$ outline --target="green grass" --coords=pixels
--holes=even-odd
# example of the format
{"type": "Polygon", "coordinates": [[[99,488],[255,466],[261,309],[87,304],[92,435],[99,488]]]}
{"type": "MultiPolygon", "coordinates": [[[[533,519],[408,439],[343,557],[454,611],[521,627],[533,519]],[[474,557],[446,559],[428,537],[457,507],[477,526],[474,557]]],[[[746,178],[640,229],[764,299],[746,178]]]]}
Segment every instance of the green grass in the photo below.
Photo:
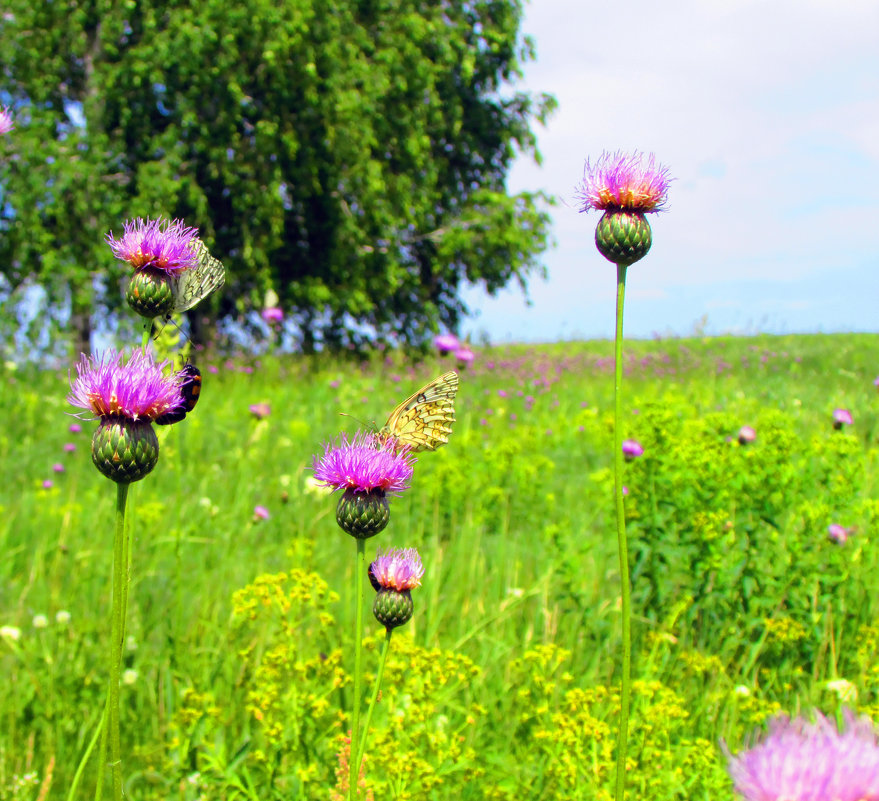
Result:
{"type": "MultiPolygon", "coordinates": [[[[634,700],[629,795],[634,798],[733,799],[718,739],[737,749],[747,733],[773,713],[815,706],[834,714],[842,703],[826,681],[844,677],[858,688],[857,708],[877,715],[877,552],[871,541],[879,513],[876,464],[878,339],[869,334],[627,343],[625,436],[640,439],[647,453],[625,467],[635,609],[634,700]],[[857,530],[843,548],[828,542],[825,529],[834,521],[857,530]],[[852,409],[855,426],[835,432],[829,423],[835,406],[852,409]],[[743,423],[758,430],[755,444],[741,448],[734,437],[743,423]]],[[[607,799],[612,780],[619,631],[619,589],[612,500],[612,343],[562,343],[487,349],[461,378],[457,422],[449,446],[419,459],[411,489],[391,503],[391,525],[366,546],[418,547],[427,570],[411,623],[397,632],[367,759],[367,779],[378,797],[402,799],[607,799]]],[[[335,781],[336,756],[350,709],[353,544],[334,524],[335,499],[306,491],[312,455],[341,430],[382,421],[394,404],[448,365],[437,358],[412,367],[393,358],[354,366],[321,358],[266,359],[248,375],[234,365],[205,373],[202,400],[186,421],[163,431],[159,467],[131,490],[132,566],[126,666],[122,719],[128,798],[326,799],[335,781]],[[272,416],[257,422],[247,405],[270,402],[272,416]],[[270,520],[254,520],[256,504],[269,508],[270,520]]],[[[9,679],[0,688],[0,798],[37,798],[51,772],[50,798],[63,798],[102,707],[109,633],[109,589],[115,489],[89,462],[90,422],[79,435],[67,432],[66,375],[20,369],[2,376],[5,427],[0,433],[0,625],[20,627],[21,639],[0,639],[0,668],[9,679]],[[54,618],[63,609],[72,616],[65,627],[54,618]],[[48,627],[34,628],[34,615],[46,615],[48,627]]],[[[93,797],[92,764],[79,797],[93,797]]],[[[375,647],[367,652],[367,671],[375,671],[375,647]]]]}

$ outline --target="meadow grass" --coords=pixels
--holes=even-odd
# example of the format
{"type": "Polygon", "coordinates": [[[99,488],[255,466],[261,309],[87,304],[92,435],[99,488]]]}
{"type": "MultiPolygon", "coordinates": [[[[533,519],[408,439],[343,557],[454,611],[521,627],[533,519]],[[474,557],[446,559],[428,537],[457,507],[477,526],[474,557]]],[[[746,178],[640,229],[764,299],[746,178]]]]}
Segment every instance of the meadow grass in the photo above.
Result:
{"type": "MultiPolygon", "coordinates": [[[[733,799],[718,741],[737,749],[752,729],[778,710],[818,707],[833,715],[845,704],[877,716],[877,554],[871,538],[878,518],[876,387],[879,341],[872,335],[831,335],[627,342],[625,436],[640,440],[646,453],[625,466],[634,606],[634,690],[630,754],[630,798],[733,799]],[[830,417],[835,407],[852,409],[854,425],[835,432],[830,417]],[[842,547],[826,538],[830,522],[855,530],[842,547]],[[757,442],[739,446],[735,435],[742,424],[756,428],[757,442]]],[[[401,799],[610,799],[619,643],[619,587],[612,496],[612,342],[487,348],[461,377],[456,426],[448,447],[419,456],[412,488],[391,502],[391,525],[366,547],[418,547],[427,571],[423,587],[414,592],[415,617],[395,636],[366,761],[366,781],[378,797],[401,799]]],[[[449,366],[438,357],[414,365],[390,354],[359,364],[302,356],[203,363],[203,398],[184,422],[162,432],[159,467],[131,490],[132,569],[122,716],[127,796],[133,799],[331,799],[350,702],[353,543],[334,524],[335,498],[308,490],[311,460],[325,441],[359,423],[381,425],[394,404],[449,366]],[[269,402],[272,415],[257,421],[247,406],[269,402]],[[271,511],[268,520],[254,517],[256,504],[271,511]]],[[[0,799],[62,798],[99,717],[103,696],[115,492],[89,462],[91,423],[70,434],[66,374],[21,367],[2,376],[0,542],[0,624],[21,630],[0,642],[0,799]]],[[[382,629],[377,623],[365,664],[373,672],[382,629]]],[[[81,798],[94,794],[87,776],[81,798]]]]}

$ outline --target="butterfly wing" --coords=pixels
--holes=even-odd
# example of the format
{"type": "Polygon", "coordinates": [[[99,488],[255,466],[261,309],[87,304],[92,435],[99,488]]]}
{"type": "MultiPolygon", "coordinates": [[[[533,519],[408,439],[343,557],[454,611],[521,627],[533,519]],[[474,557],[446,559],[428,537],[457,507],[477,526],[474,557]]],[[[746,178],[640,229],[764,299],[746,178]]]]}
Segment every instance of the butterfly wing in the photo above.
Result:
{"type": "Polygon", "coordinates": [[[452,431],[452,425],[455,421],[455,398],[458,388],[458,374],[454,371],[449,371],[429,383],[397,406],[392,412],[386,424],[379,432],[379,436],[392,438],[404,445],[409,446],[410,453],[436,449],[447,442],[452,431]]]}
{"type": "Polygon", "coordinates": [[[221,262],[210,254],[203,242],[197,239],[193,245],[198,257],[198,262],[196,266],[182,273],[178,279],[175,294],[175,301],[171,313],[180,313],[189,309],[221,287],[225,281],[225,270],[221,262]]]}

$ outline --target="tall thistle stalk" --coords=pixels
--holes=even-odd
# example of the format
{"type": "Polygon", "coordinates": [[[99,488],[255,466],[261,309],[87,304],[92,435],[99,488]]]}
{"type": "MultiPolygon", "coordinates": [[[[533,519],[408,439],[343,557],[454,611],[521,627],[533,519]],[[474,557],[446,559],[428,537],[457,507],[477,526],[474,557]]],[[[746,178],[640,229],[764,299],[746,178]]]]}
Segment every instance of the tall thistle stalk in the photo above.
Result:
{"type": "Polygon", "coordinates": [[[617,267],[614,404],[614,489],[621,590],[622,645],[620,709],[617,748],[615,800],[623,801],[625,794],[626,764],[631,687],[632,640],[631,633],[631,591],[629,574],[623,487],[623,428],[622,421],[623,399],[622,385],[623,371],[623,316],[627,268],[646,255],[652,245],[652,232],[645,214],[661,210],[665,203],[670,180],[667,168],[655,164],[654,157],[649,155],[645,166],[643,154],[605,153],[593,164],[586,162],[583,180],[577,190],[581,212],[600,210],[604,212],[596,228],[595,241],[599,252],[617,267]]]}
{"type": "Polygon", "coordinates": [[[374,616],[386,627],[387,633],[380,666],[364,725],[360,726],[363,701],[362,676],[362,652],[365,563],[365,540],[383,531],[390,519],[389,497],[408,488],[413,473],[414,459],[406,448],[398,451],[395,442],[360,433],[350,440],[343,434],[337,444],[328,444],[323,455],[314,459],[313,465],[315,478],[324,485],[343,492],[337,504],[336,520],[341,529],[356,540],[354,587],[355,611],[353,695],[347,791],[349,801],[358,801],[360,774],[366,747],[369,724],[377,698],[390,641],[390,630],[410,620],[413,611],[410,589],[419,585],[423,570],[416,551],[391,551],[378,557],[370,566],[368,576],[377,593],[373,607],[374,616]]]}
{"type": "MultiPolygon", "coordinates": [[[[121,801],[123,794],[123,757],[120,727],[120,683],[128,599],[130,556],[126,516],[130,484],[147,476],[158,462],[159,444],[153,424],[169,425],[181,421],[194,406],[202,382],[197,370],[167,371],[168,362],[156,363],[147,349],[152,321],[181,305],[181,275],[210,263],[212,279],[190,306],[223,283],[222,265],[208,255],[194,228],[186,228],[181,221],[136,219],[125,223],[123,236],[117,241],[110,233],[106,239],[117,258],[129,262],[134,269],[126,294],[129,306],[145,319],[141,347],[128,356],[110,350],[97,360],[83,354],[76,368],[77,376],[71,383],[68,401],[100,421],[92,441],[92,460],[99,471],[117,485],[113,557],[107,697],[100,720],[99,756],[95,796],[99,800],[103,797],[105,768],[109,765],[114,800],[121,801]]],[[[67,797],[73,798],[95,743],[94,737],[83,754],[67,797]]]]}

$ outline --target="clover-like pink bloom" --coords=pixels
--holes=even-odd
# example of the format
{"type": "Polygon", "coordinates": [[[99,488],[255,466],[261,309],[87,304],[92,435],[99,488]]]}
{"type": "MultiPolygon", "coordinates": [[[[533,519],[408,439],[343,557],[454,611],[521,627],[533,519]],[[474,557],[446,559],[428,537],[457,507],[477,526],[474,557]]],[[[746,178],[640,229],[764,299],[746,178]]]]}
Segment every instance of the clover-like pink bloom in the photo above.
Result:
{"type": "Polygon", "coordinates": [[[791,720],[783,716],[769,722],[769,732],[762,740],[735,756],[727,754],[729,761],[728,768],[734,782],[734,788],[745,801],[879,801],[879,746],[873,722],[867,717],[856,718],[850,710],[845,710],[842,730],[820,713],[813,723],[801,717],[791,720]]]}
{"type": "Polygon", "coordinates": [[[383,554],[380,550],[375,559],[370,565],[369,572],[377,589],[393,589],[400,592],[420,586],[424,570],[420,557],[416,549],[398,549],[394,548],[386,550],[383,554]]]}
{"type": "Polygon", "coordinates": [[[667,194],[671,181],[667,168],[656,163],[654,155],[650,154],[644,164],[644,154],[637,152],[629,154],[619,151],[615,153],[604,152],[594,164],[587,159],[582,182],[577,188],[577,196],[581,203],[579,211],[602,210],[648,213],[661,211],[667,201],[667,194]]]}
{"type": "Polygon", "coordinates": [[[737,436],[738,442],[742,445],[748,444],[754,442],[756,439],[756,432],[754,428],[750,426],[744,425],[739,430],[737,436]]]}
{"type": "Polygon", "coordinates": [[[150,353],[137,349],[126,361],[122,352],[107,351],[99,358],[89,358],[83,354],[76,365],[77,377],[70,382],[70,392],[66,399],[70,404],[82,408],[99,418],[114,417],[152,421],[165,414],[179,410],[185,404],[181,388],[188,378],[181,373],[166,373],[167,361],[157,364],[150,353]]]}
{"type": "Polygon", "coordinates": [[[379,489],[389,494],[398,494],[409,487],[409,481],[413,475],[415,458],[405,448],[397,452],[394,441],[386,441],[371,433],[358,432],[350,441],[345,433],[341,435],[337,444],[327,443],[323,456],[313,458],[314,477],[324,485],[337,490],[353,490],[357,492],[368,492],[379,489]]]}
{"type": "Polygon", "coordinates": [[[269,307],[262,310],[261,316],[264,321],[269,324],[282,322],[284,318],[283,310],[278,307],[269,307]]]}
{"type": "Polygon", "coordinates": [[[837,408],[833,410],[833,416],[832,416],[834,428],[839,429],[844,425],[853,425],[853,418],[849,409],[837,408]]]}
{"type": "Polygon", "coordinates": [[[452,334],[443,334],[435,337],[433,341],[434,345],[440,353],[445,353],[456,350],[460,347],[460,343],[457,337],[452,334]]]}
{"type": "Polygon", "coordinates": [[[832,541],[840,545],[844,544],[853,532],[853,530],[836,523],[828,525],[828,538],[832,541]]]}
{"type": "Polygon", "coordinates": [[[254,520],[265,520],[270,518],[270,514],[269,510],[265,507],[261,505],[256,505],[253,510],[254,520]]]}
{"type": "Polygon", "coordinates": [[[271,414],[271,406],[266,403],[256,403],[258,404],[253,404],[248,407],[250,412],[257,420],[261,420],[267,417],[271,414]]]}
{"type": "Polygon", "coordinates": [[[637,440],[631,439],[627,439],[622,442],[622,451],[625,458],[629,460],[642,456],[644,452],[644,448],[637,440]]]}
{"type": "Polygon", "coordinates": [[[463,345],[454,351],[454,356],[458,363],[462,365],[470,365],[475,359],[475,355],[471,349],[465,345],[463,345]]]}
{"type": "Polygon", "coordinates": [[[186,227],[181,220],[170,221],[163,218],[154,220],[138,218],[124,222],[124,231],[121,239],[117,240],[112,236],[112,232],[106,235],[106,240],[118,259],[129,262],[136,270],[151,268],[165,272],[168,276],[176,276],[197,265],[198,259],[195,243],[198,232],[196,228],[186,227]]]}
{"type": "Polygon", "coordinates": [[[0,135],[6,134],[13,130],[14,126],[13,118],[8,107],[4,106],[0,108],[0,135]]]}

